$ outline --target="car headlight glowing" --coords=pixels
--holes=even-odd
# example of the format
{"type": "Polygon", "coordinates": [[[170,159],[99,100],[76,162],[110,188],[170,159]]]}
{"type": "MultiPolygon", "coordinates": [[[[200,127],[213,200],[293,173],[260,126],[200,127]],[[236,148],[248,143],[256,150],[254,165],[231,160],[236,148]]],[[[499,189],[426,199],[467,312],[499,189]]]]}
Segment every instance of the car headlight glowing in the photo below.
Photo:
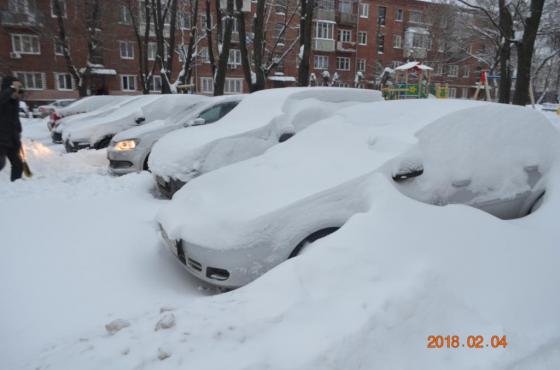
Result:
{"type": "Polygon", "coordinates": [[[138,140],[122,140],[124,141],[120,141],[115,144],[115,150],[120,151],[126,151],[131,150],[135,148],[138,142],[138,140]]]}

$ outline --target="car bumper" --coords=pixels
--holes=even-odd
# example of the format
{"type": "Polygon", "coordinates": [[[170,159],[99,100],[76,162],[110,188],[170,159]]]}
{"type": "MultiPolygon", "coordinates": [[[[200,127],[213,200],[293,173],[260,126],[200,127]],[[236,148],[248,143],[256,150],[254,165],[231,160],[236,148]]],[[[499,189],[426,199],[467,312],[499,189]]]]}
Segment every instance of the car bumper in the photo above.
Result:
{"type": "Polygon", "coordinates": [[[167,180],[160,176],[156,176],[156,182],[159,190],[161,194],[165,196],[166,198],[171,199],[174,193],[176,192],[187,183],[177,179],[171,178],[167,180]]]}
{"type": "Polygon", "coordinates": [[[181,240],[170,240],[163,227],[160,225],[161,236],[164,242],[166,247],[187,271],[197,278],[209,284],[225,288],[233,289],[247,284],[261,275],[273,266],[259,264],[259,269],[248,267],[250,264],[250,256],[262,261],[262,259],[247,251],[233,250],[212,250],[199,247],[181,240]]]}
{"type": "Polygon", "coordinates": [[[128,151],[117,151],[110,149],[107,152],[107,157],[109,161],[109,173],[116,175],[122,175],[135,172],[141,172],[143,169],[143,159],[140,153],[134,150],[128,151]]]}

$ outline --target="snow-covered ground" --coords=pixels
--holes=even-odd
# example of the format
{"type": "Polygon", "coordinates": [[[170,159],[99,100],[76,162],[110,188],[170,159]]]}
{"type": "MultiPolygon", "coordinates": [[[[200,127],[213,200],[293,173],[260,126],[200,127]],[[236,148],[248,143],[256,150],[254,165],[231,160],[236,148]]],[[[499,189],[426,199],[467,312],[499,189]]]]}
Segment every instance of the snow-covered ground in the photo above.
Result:
{"type": "MultiPolygon", "coordinates": [[[[59,145],[51,145],[44,121],[34,120],[24,122],[25,145],[34,177],[10,184],[7,167],[0,174],[0,369],[252,369],[560,369],[560,269],[558,214],[560,207],[560,169],[554,170],[543,206],[532,216],[513,221],[502,221],[474,209],[460,206],[435,207],[407,199],[379,176],[371,179],[372,194],[384,194],[370,211],[354,216],[342,229],[312,246],[308,253],[284,263],[246,287],[222,295],[190,277],[160,243],[154,216],[167,201],[154,197],[152,176],[145,173],[116,178],[107,175],[105,151],[84,151],[67,155],[59,145]],[[456,349],[426,349],[428,335],[459,335],[464,344],[468,335],[484,335],[486,344],[492,335],[507,336],[508,348],[456,349]],[[116,319],[125,319],[129,326],[111,335],[104,326],[116,319]]],[[[560,117],[545,113],[558,128],[560,117]]]]}

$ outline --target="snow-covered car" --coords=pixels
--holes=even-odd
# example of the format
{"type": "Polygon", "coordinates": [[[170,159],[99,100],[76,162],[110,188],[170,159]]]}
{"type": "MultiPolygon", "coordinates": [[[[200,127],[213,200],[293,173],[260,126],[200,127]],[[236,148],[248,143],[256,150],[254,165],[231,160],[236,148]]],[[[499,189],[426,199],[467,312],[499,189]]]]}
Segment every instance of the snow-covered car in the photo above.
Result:
{"type": "Polygon", "coordinates": [[[543,103],[542,106],[542,110],[547,111],[559,111],[560,109],[560,104],[554,103],[543,103]]]}
{"type": "Polygon", "coordinates": [[[114,136],[106,154],[109,160],[109,171],[114,174],[119,175],[137,171],[148,170],[148,159],[153,145],[162,136],[172,131],[185,127],[193,127],[203,124],[209,124],[217,121],[231,111],[242,99],[244,95],[239,95],[215,97],[209,97],[198,95],[190,95],[191,99],[183,108],[168,118],[154,121],[141,126],[129,129],[114,136]]]}
{"type": "Polygon", "coordinates": [[[372,178],[382,176],[405,196],[424,203],[441,206],[455,204],[471,206],[503,219],[511,219],[524,216],[536,209],[546,189],[547,175],[560,146],[560,134],[540,112],[524,107],[469,101],[414,100],[386,102],[351,107],[300,132],[294,139],[270,149],[263,155],[218,170],[195,179],[178,192],[157,217],[163,239],[170,250],[190,273],[207,282],[224,287],[238,287],[248,283],[287,259],[297,255],[309,244],[339,229],[355,214],[372,210],[376,203],[371,198],[372,178]]]}
{"type": "Polygon", "coordinates": [[[114,104],[120,101],[124,101],[130,97],[123,95],[122,96],[106,95],[99,95],[97,96],[90,96],[82,98],[64,107],[56,108],[51,113],[47,122],[48,129],[51,130],[56,126],[58,121],[63,118],[78,114],[81,114],[94,111],[103,107],[104,106],[114,104]]]}
{"type": "Polygon", "coordinates": [[[88,121],[71,125],[63,130],[62,135],[66,151],[73,152],[83,149],[90,148],[99,149],[108,147],[113,136],[120,132],[139,125],[152,121],[166,118],[181,110],[184,106],[189,104],[191,96],[184,94],[166,94],[162,95],[143,95],[127,101],[110,113],[88,121]]]}
{"type": "MultiPolygon", "coordinates": [[[[135,96],[122,96],[110,103],[105,103],[98,108],[87,112],[71,114],[57,120],[53,125],[51,129],[51,136],[53,143],[63,143],[63,137],[62,135],[63,131],[73,125],[85,125],[87,121],[90,123],[97,122],[105,116],[112,114],[122,106],[129,102],[140,98],[140,95],[135,96]]],[[[74,104],[80,103],[78,102],[74,104]]]]}
{"type": "Polygon", "coordinates": [[[195,130],[187,129],[177,130],[164,136],[154,145],[148,162],[151,170],[155,177],[161,193],[170,197],[186,183],[193,178],[221,167],[259,155],[276,144],[286,141],[297,132],[345,107],[360,103],[381,101],[382,97],[379,91],[362,89],[316,87],[312,88],[284,88],[264,90],[250,94],[226,117],[215,124],[199,127],[195,130]]]}
{"type": "Polygon", "coordinates": [[[51,114],[57,109],[63,108],[68,106],[77,100],[75,99],[60,99],[54,101],[47,104],[41,105],[33,109],[33,113],[34,117],[43,118],[51,114]]]}

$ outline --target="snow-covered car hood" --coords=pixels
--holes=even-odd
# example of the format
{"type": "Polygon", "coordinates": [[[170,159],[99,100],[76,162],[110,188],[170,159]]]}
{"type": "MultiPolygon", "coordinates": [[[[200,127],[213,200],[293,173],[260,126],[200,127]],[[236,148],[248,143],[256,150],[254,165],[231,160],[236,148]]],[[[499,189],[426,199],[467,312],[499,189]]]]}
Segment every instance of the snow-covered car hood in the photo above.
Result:
{"type": "Polygon", "coordinates": [[[264,155],[218,170],[195,179],[174,195],[173,200],[159,213],[158,218],[171,238],[183,238],[193,243],[219,249],[248,247],[259,242],[260,236],[272,233],[282,219],[296,218],[305,224],[326,213],[335,221],[337,212],[353,207],[355,212],[363,211],[365,201],[362,197],[370,172],[381,171],[390,177],[393,162],[411,155],[421,155],[425,168],[424,178],[426,190],[445,191],[454,179],[470,176],[473,186],[494,186],[498,192],[511,187],[526,185],[526,175],[523,171],[524,166],[537,164],[545,169],[559,142],[558,133],[542,115],[528,108],[469,101],[414,100],[376,103],[351,107],[304,130],[291,140],[267,151],[264,155]],[[501,148],[489,153],[488,148],[491,142],[504,143],[501,148]],[[454,157],[447,156],[447,152],[459,146],[453,153],[465,153],[454,157]],[[483,169],[491,172],[480,172],[475,165],[484,160],[483,169]],[[501,176],[506,171],[512,171],[513,166],[518,168],[518,173],[501,176]],[[503,183],[505,177],[519,184],[503,183]],[[325,209],[326,202],[334,207],[325,209]],[[452,178],[444,177],[451,172],[452,178]]]}
{"type": "Polygon", "coordinates": [[[96,119],[89,120],[78,125],[73,125],[63,130],[63,139],[71,138],[72,141],[83,143],[88,142],[92,144],[107,136],[112,136],[117,133],[137,125],[136,119],[142,117],[148,122],[166,117],[178,109],[183,105],[188,103],[192,96],[190,95],[174,94],[176,95],[152,95],[142,96],[137,99],[121,105],[110,114],[101,116],[96,119]]]}
{"type": "Polygon", "coordinates": [[[239,161],[261,153],[276,142],[278,138],[271,133],[278,132],[292,133],[300,130],[312,123],[329,116],[337,110],[348,105],[382,100],[380,92],[372,90],[312,87],[314,88],[286,88],[265,90],[250,94],[233,110],[224,118],[213,124],[178,130],[163,137],[154,146],[149,161],[150,168],[155,175],[166,177],[172,177],[186,181],[190,179],[188,175],[194,171],[205,172],[221,167],[223,158],[234,156],[232,146],[243,147],[246,152],[234,154],[239,161]],[[212,158],[207,158],[208,154],[218,142],[224,143],[227,138],[236,144],[225,145],[214,153],[212,158]],[[251,137],[258,140],[251,141],[251,137]]]}
{"type": "Polygon", "coordinates": [[[116,103],[130,99],[130,96],[120,95],[122,96],[116,95],[100,95],[96,96],[91,96],[85,97],[67,106],[62,108],[58,108],[54,107],[56,112],[60,117],[64,117],[76,114],[94,111],[107,105],[112,105],[116,103]]]}

